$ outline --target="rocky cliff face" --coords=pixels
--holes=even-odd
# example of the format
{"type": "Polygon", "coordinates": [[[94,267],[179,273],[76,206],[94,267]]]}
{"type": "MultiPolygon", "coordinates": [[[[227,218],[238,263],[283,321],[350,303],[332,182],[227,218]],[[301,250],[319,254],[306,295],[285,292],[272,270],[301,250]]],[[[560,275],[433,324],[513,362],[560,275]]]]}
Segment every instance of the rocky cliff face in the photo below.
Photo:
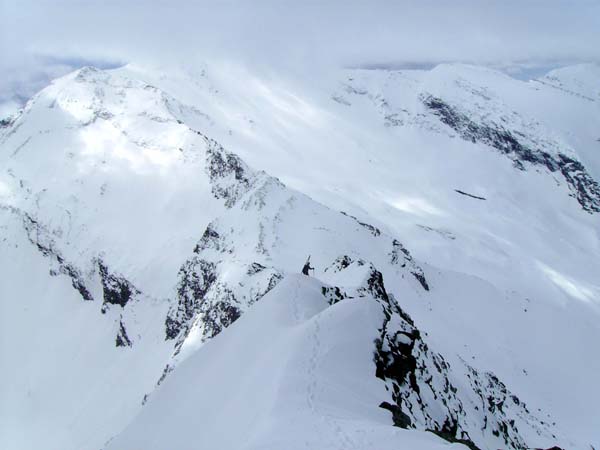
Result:
{"type": "Polygon", "coordinates": [[[454,367],[426,343],[426,339],[410,317],[401,307],[395,296],[386,291],[382,274],[372,264],[359,260],[354,262],[344,255],[329,268],[334,273],[340,273],[346,270],[364,276],[363,284],[356,288],[331,287],[323,288],[323,292],[332,305],[345,299],[371,297],[379,303],[383,312],[383,321],[379,328],[380,335],[374,342],[374,363],[376,367],[375,375],[384,381],[393,401],[382,401],[380,407],[390,411],[395,425],[404,428],[413,428],[431,431],[452,442],[460,442],[471,448],[486,448],[493,442],[496,447],[525,448],[527,444],[519,429],[528,429],[545,438],[552,439],[551,426],[531,413],[525,404],[509,391],[504,384],[492,373],[480,373],[462,360],[459,367],[454,367]]]}
{"type": "Polygon", "coordinates": [[[421,100],[426,107],[445,124],[455,131],[461,138],[476,143],[482,143],[493,148],[512,159],[516,168],[525,171],[527,166],[540,166],[552,173],[560,173],[570,189],[572,195],[579,203],[584,210],[590,213],[600,212],[600,186],[585,169],[581,162],[558,151],[557,155],[552,155],[543,149],[547,147],[557,147],[556,143],[540,142],[533,137],[518,131],[512,131],[505,128],[506,119],[501,123],[476,123],[456,108],[445,103],[442,99],[424,95],[421,100]]]}

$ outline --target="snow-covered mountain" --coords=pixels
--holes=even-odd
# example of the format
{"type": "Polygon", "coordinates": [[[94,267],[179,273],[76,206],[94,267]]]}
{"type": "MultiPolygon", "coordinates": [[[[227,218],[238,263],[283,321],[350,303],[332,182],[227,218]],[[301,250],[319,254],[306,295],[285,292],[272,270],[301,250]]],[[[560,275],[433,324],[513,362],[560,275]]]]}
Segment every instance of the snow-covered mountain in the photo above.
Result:
{"type": "Polygon", "coordinates": [[[526,83],[486,68],[444,64],[430,71],[347,70],[332,74],[316,74],[312,84],[212,63],[201,70],[131,66],[105,71],[87,67],[57,80],[34,97],[17,117],[2,120],[0,133],[0,225],[2,400],[0,434],[2,449],[112,449],[447,448],[587,448],[600,445],[600,389],[595,381],[600,370],[600,259],[600,69],[593,65],[567,67],[526,83]],[[298,273],[309,256],[314,272],[308,277],[298,273]]]}

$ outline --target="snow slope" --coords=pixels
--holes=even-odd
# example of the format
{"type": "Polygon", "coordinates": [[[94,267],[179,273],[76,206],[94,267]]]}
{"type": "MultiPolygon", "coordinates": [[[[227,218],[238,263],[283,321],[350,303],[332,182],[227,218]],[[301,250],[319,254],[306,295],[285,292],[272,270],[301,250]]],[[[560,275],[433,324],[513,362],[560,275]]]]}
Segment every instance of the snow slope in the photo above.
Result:
{"type": "Polygon", "coordinates": [[[109,71],[86,68],[60,79],[34,97],[19,116],[0,127],[0,235],[2,362],[15,370],[2,371],[2,447],[13,448],[99,449],[106,448],[274,448],[300,446],[332,448],[442,447],[448,443],[426,430],[485,449],[561,445],[568,449],[599,445],[596,375],[600,369],[598,225],[600,162],[598,155],[598,70],[595,65],[561,69],[533,82],[518,81],[485,68],[446,64],[429,71],[347,71],[321,76],[317,84],[213,64],[199,71],[131,66],[109,71]],[[296,275],[309,254],[316,271],[310,280],[296,275]]]}
{"type": "Polygon", "coordinates": [[[108,449],[136,448],[153,449],[176,448],[181,449],[204,448],[239,449],[320,448],[324,449],[355,448],[393,449],[405,445],[418,449],[448,448],[447,443],[431,434],[416,433],[391,427],[385,410],[377,407],[378,400],[386,396],[384,386],[373,376],[372,347],[383,314],[374,299],[351,299],[329,306],[318,282],[299,275],[290,275],[240,320],[184,362],[155,393],[143,411],[125,431],[109,443],[108,449]],[[178,405],[173,414],[164,415],[174,404],[178,405]]]}
{"type": "MultiPolygon", "coordinates": [[[[445,413],[434,407],[437,395],[443,395],[445,408],[459,407],[466,417],[477,415],[480,402],[476,391],[473,405],[459,400],[469,388],[448,382],[446,370],[451,370],[442,357],[430,354],[428,347],[420,342],[418,351],[408,350],[411,342],[420,340],[411,320],[386,293],[380,274],[370,265],[354,262],[347,266],[335,264],[328,279],[340,281],[362,280],[361,285],[342,288],[344,293],[339,297],[340,287],[325,286],[317,281],[301,275],[290,275],[237,322],[181,364],[152,397],[143,411],[122,433],[109,443],[108,448],[262,448],[395,448],[399,445],[410,445],[419,448],[436,448],[436,440],[418,433],[399,433],[390,426],[386,414],[374,406],[389,396],[373,372],[373,342],[377,343],[377,377],[395,373],[395,365],[405,365],[407,361],[386,360],[396,349],[417,355],[418,376],[426,380],[411,380],[412,388],[404,393],[413,403],[402,420],[409,420],[408,415],[418,415],[420,407],[429,416],[431,430],[435,421],[445,417],[445,413]],[[177,412],[165,418],[165,411],[177,404],[177,412]],[[437,386],[440,377],[446,385],[446,391],[437,386]]],[[[497,402],[509,400],[503,407],[523,431],[536,420],[509,395],[505,398],[501,392],[497,402]]],[[[464,438],[478,434],[481,416],[470,427],[460,419],[459,428],[465,430],[464,438]]],[[[532,427],[533,435],[528,439],[550,438],[543,424],[532,427]]],[[[485,390],[498,380],[480,384],[473,385],[485,390]]],[[[517,439],[512,445],[523,446],[516,435],[509,437],[517,439]]],[[[472,371],[473,381],[480,375],[472,371]]],[[[504,445],[500,437],[496,445],[504,445]]]]}

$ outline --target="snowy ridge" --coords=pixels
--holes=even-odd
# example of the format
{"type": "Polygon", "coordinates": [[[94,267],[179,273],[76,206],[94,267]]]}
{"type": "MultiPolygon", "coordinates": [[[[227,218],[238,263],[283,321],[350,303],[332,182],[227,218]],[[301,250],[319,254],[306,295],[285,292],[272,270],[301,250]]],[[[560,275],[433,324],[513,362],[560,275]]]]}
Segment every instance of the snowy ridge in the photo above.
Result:
{"type": "MultiPolygon", "coordinates": [[[[328,279],[349,282],[350,286],[331,286],[294,275],[288,276],[261,301],[262,315],[247,313],[226,337],[256,325],[275,310],[291,308],[274,322],[260,323],[265,332],[255,330],[244,338],[250,352],[241,359],[257,358],[245,367],[253,373],[277,373],[282,370],[295,370],[295,357],[306,359],[308,378],[295,376],[293,385],[287,387],[287,377],[277,377],[275,390],[293,389],[279,413],[272,417],[268,405],[271,400],[263,391],[266,380],[252,385],[262,394],[253,400],[253,409],[260,419],[252,427],[261,431],[267,423],[269,432],[248,438],[243,427],[227,440],[217,436],[219,432],[208,429],[200,438],[199,445],[221,445],[225,448],[277,448],[279,444],[299,449],[317,437],[311,444],[332,448],[375,448],[365,442],[370,425],[366,414],[363,432],[354,431],[346,416],[353,410],[335,411],[336,406],[351,399],[326,399],[330,392],[319,386],[327,380],[343,392],[352,388],[351,379],[361,373],[370,373],[386,381],[386,391],[369,388],[370,410],[378,401],[382,410],[390,409],[396,425],[402,428],[428,430],[448,441],[462,443],[473,449],[501,446],[524,448],[524,439],[551,443],[555,437],[548,431],[549,425],[538,419],[492,374],[481,374],[466,364],[458,371],[426,345],[412,320],[384,289],[382,275],[372,265],[361,260],[353,262],[346,256],[336,260],[328,271],[328,279]],[[327,317],[348,319],[342,311],[358,307],[369,311],[369,321],[360,325],[353,320],[341,326],[376,337],[359,351],[361,369],[342,374],[348,363],[345,351],[334,347],[322,353],[319,348],[329,346],[321,341],[329,334],[345,340],[352,335],[328,324],[327,317]],[[313,325],[306,328],[310,333],[302,347],[288,355],[289,369],[278,368],[281,363],[271,345],[252,345],[253,340],[267,338],[270,329],[306,317],[306,307],[317,302],[320,313],[308,313],[313,325]],[[274,352],[273,358],[260,358],[255,351],[274,352]],[[291,407],[305,398],[308,409],[291,407]],[[298,423],[290,435],[287,420],[298,423]],[[461,382],[463,376],[469,383],[461,382]]],[[[219,336],[191,356],[169,375],[148,403],[142,414],[127,429],[108,444],[108,449],[140,445],[157,448],[168,440],[180,446],[189,440],[190,418],[184,414],[148,432],[148,426],[165,406],[163,402],[186,398],[184,411],[191,406],[196,410],[204,398],[207,411],[221,410],[209,392],[216,387],[209,381],[210,373],[234,373],[236,353],[222,347],[227,338],[219,336]],[[206,363],[214,352],[222,355],[221,363],[231,365],[213,370],[206,363]],[[195,383],[181,381],[186,374],[198,377],[195,383]]],[[[380,442],[378,448],[392,448],[404,441],[393,435],[380,442]]],[[[243,409],[226,413],[234,423],[243,423],[243,409]]],[[[242,389],[235,397],[241,406],[249,394],[242,389]]],[[[286,338],[279,337],[285,347],[289,349],[286,338]]],[[[202,408],[200,421],[208,420],[202,408]]]]}
{"type": "Polygon", "coordinates": [[[289,189],[278,180],[262,172],[253,171],[236,156],[226,151],[213,141],[208,141],[207,171],[213,185],[212,194],[225,202],[228,210],[211,222],[194,248],[193,256],[180,267],[177,291],[178,305],[171,312],[166,321],[166,335],[169,340],[179,336],[178,345],[191,333],[203,341],[214,336],[237,319],[249,307],[274,287],[287,272],[296,272],[306,252],[318,251],[313,260],[320,264],[330,255],[334,257],[342,251],[357,255],[366,254],[386,261],[391,266],[400,266],[414,277],[428,291],[428,286],[422,269],[415,263],[410,254],[399,242],[372,226],[344,213],[336,213],[316,203],[304,195],[289,189]],[[333,237],[333,231],[342,232],[340,237],[333,237]]]}
{"type": "MultiPolygon", "coordinates": [[[[209,225],[194,251],[195,255],[180,269],[179,304],[166,320],[167,338],[172,339],[181,334],[176,355],[182,349],[185,356],[239,319],[242,313],[279,283],[288,268],[284,252],[289,252],[289,242],[282,248],[281,237],[295,235],[295,246],[311,248],[319,243],[319,264],[329,255],[345,251],[360,257],[367,242],[371,242],[369,254],[384,264],[400,267],[418,281],[422,289],[429,290],[424,273],[399,242],[384,235],[376,228],[344,214],[335,213],[288,189],[278,181],[263,174],[263,182],[249,182],[257,176],[236,157],[220,148],[218,157],[210,150],[206,157],[211,161],[217,161],[218,176],[210,177],[221,182],[228,178],[229,184],[221,184],[215,195],[224,197],[231,210],[209,225]],[[343,230],[344,242],[331,241],[328,230],[343,230]],[[304,229],[295,229],[296,217],[313,217],[301,222],[304,229]],[[246,255],[253,256],[243,263],[246,255]],[[268,269],[265,264],[276,264],[268,269]]],[[[386,292],[381,273],[361,258],[355,264],[349,256],[335,258],[334,266],[323,271],[329,281],[340,270],[352,271],[354,265],[365,266],[367,273],[341,278],[358,286],[352,296],[345,287],[321,288],[332,305],[345,298],[371,296],[381,303],[386,318],[381,325],[381,336],[373,345],[378,377],[389,381],[396,407],[391,407],[396,425],[434,431],[443,437],[483,448],[496,440],[498,445],[507,445],[517,448],[526,444],[518,429],[525,430],[528,436],[542,437],[550,442],[553,437],[544,423],[530,414],[525,405],[492,374],[481,375],[469,365],[464,368],[463,377],[469,377],[471,392],[458,392],[449,380],[449,367],[442,356],[430,352],[410,318],[386,292]],[[403,415],[402,408],[411,412],[408,421],[397,420],[403,415]],[[400,334],[410,341],[398,343],[400,334]],[[446,413],[438,413],[440,405],[445,405],[446,413]],[[479,436],[481,424],[484,437],[479,436]],[[470,410],[462,405],[469,402],[470,410]]],[[[166,377],[174,368],[170,364],[164,369],[166,377]]]]}
{"type": "MultiPolygon", "coordinates": [[[[380,86],[370,87],[371,75],[359,73],[360,79],[353,74],[344,85],[344,93],[351,98],[357,96],[366,96],[383,117],[386,126],[417,126],[434,132],[447,134],[451,137],[457,136],[473,143],[484,143],[512,159],[517,170],[526,170],[526,166],[542,166],[551,174],[557,172],[561,174],[569,189],[584,210],[590,213],[600,212],[600,186],[578,159],[576,152],[566,141],[549,130],[535,118],[527,117],[513,109],[499,98],[497,93],[486,87],[481,80],[481,72],[504,83],[515,84],[515,80],[495,72],[473,67],[466,73],[453,66],[440,66],[417,81],[401,73],[390,73],[384,82],[382,91],[380,86]],[[391,88],[397,89],[406,96],[413,96],[417,92],[416,106],[411,110],[397,105],[397,92],[390,92],[391,88]],[[449,130],[439,126],[436,119],[446,125],[449,130]],[[403,92],[409,87],[413,88],[412,92],[403,92]]],[[[335,94],[333,99],[350,107],[352,103],[341,94],[335,94]]]]}
{"type": "MultiPolygon", "coordinates": [[[[555,437],[549,430],[549,425],[532,415],[524,404],[506,389],[505,385],[491,373],[481,374],[463,361],[465,367],[453,368],[444,360],[443,356],[431,350],[411,318],[402,310],[394,296],[387,293],[381,272],[371,265],[361,261],[351,262],[345,257],[343,270],[357,271],[352,265],[363,266],[364,284],[351,293],[336,288],[335,302],[348,298],[371,296],[383,307],[384,319],[379,330],[381,335],[375,342],[376,376],[384,380],[395,404],[384,402],[379,406],[392,411],[395,425],[406,428],[413,427],[429,430],[449,440],[463,443],[472,448],[484,447],[497,439],[492,445],[524,448],[529,434],[545,437],[549,442],[555,437]],[[469,383],[464,383],[465,372],[469,383]]],[[[324,292],[330,292],[329,288],[324,288],[324,292]]]]}
{"type": "Polygon", "coordinates": [[[543,77],[536,80],[537,82],[549,85],[561,91],[592,102],[596,102],[600,100],[600,91],[597,85],[597,81],[600,74],[600,66],[592,64],[582,64],[553,70],[543,77]]]}
{"type": "Polygon", "coordinates": [[[580,162],[556,150],[556,144],[546,142],[540,143],[521,132],[506,130],[502,125],[494,124],[478,124],[472,121],[466,114],[460,112],[437,97],[422,97],[423,104],[434,113],[445,124],[457,132],[461,138],[475,142],[481,142],[494,148],[513,159],[516,167],[521,170],[525,170],[524,164],[539,165],[547,168],[549,172],[560,172],[563,176],[574,196],[578,201],[584,210],[591,213],[600,212],[600,185],[587,172],[580,162]],[[549,148],[558,153],[554,156],[549,153],[538,148],[549,148]],[[527,143],[522,143],[514,134],[516,134],[527,143]]]}

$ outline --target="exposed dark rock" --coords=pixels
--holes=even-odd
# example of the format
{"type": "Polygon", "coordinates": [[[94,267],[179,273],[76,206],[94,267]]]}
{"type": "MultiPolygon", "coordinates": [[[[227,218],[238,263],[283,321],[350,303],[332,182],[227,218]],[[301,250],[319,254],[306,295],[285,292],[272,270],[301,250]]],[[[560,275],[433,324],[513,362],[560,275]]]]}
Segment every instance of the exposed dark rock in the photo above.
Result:
{"type": "Polygon", "coordinates": [[[600,185],[594,180],[591,177],[580,162],[559,153],[557,162],[560,171],[573,191],[573,195],[587,212],[600,212],[600,185]]]}
{"type": "Polygon", "coordinates": [[[392,243],[391,260],[390,262],[393,264],[402,264],[403,268],[405,266],[407,261],[412,261],[412,258],[408,250],[397,240],[393,239],[392,243]]]}
{"type": "Polygon", "coordinates": [[[419,272],[413,271],[415,272],[411,272],[412,274],[426,291],[429,291],[429,286],[422,272],[423,271],[419,272]]]}
{"type": "Polygon", "coordinates": [[[71,283],[73,287],[77,290],[83,299],[87,301],[93,301],[94,299],[84,283],[82,275],[75,267],[67,263],[65,263],[60,266],[61,273],[68,275],[71,279],[71,283]]]}
{"type": "Polygon", "coordinates": [[[247,271],[247,275],[253,275],[258,273],[266,269],[266,266],[256,262],[253,262],[249,267],[247,271]]]}
{"type": "Polygon", "coordinates": [[[219,199],[224,199],[226,207],[230,208],[235,204],[240,197],[250,189],[252,175],[249,169],[243,161],[235,155],[226,151],[215,141],[207,139],[207,169],[212,188],[212,192],[215,197],[219,199]]]}
{"type": "MultiPolygon", "coordinates": [[[[192,328],[197,326],[202,340],[210,339],[237,320],[245,309],[261,298],[278,284],[283,277],[282,272],[255,261],[248,264],[242,272],[236,273],[240,278],[236,280],[229,277],[221,278],[221,265],[229,262],[234,265],[239,265],[239,260],[230,261],[235,252],[230,234],[234,230],[221,227],[218,219],[209,224],[195,248],[193,256],[180,267],[177,289],[177,305],[170,310],[165,320],[165,335],[167,340],[176,340],[175,348],[177,353],[192,328]]],[[[215,181],[220,182],[220,177],[243,178],[244,167],[235,157],[228,159],[226,154],[215,151],[213,159],[215,181]]]]}
{"type": "Polygon", "coordinates": [[[219,233],[213,228],[213,224],[209,224],[204,232],[202,237],[198,243],[195,247],[193,251],[196,254],[203,250],[207,248],[212,248],[218,251],[222,250],[222,245],[219,233]]]}
{"type": "Polygon", "coordinates": [[[173,314],[169,313],[165,320],[165,339],[170,340],[175,339],[179,334],[182,328],[182,322],[173,314]]]}
{"type": "MultiPolygon", "coordinates": [[[[468,370],[467,377],[474,392],[479,396],[482,410],[486,412],[488,415],[496,418],[495,422],[486,420],[484,424],[484,429],[489,428],[494,436],[501,438],[506,446],[518,449],[527,447],[518,433],[513,419],[509,419],[506,409],[510,406],[516,405],[518,407],[517,411],[520,416],[525,416],[530,414],[526,405],[515,396],[510,393],[504,384],[491,372],[480,373],[471,366],[466,365],[468,370]]],[[[543,425],[544,421],[539,423],[543,425]]]]}
{"type": "Polygon", "coordinates": [[[211,339],[233,323],[241,316],[241,312],[238,306],[236,306],[237,301],[232,291],[220,285],[217,289],[217,293],[216,297],[220,300],[210,304],[208,308],[202,314],[204,332],[203,333],[203,339],[211,339]]]}
{"type": "Polygon", "coordinates": [[[259,297],[254,299],[253,303],[254,302],[256,301],[274,288],[283,278],[283,274],[279,272],[274,272],[269,279],[266,289],[264,292],[260,293],[259,297]]]}
{"type": "Polygon", "coordinates": [[[66,275],[70,278],[72,287],[77,290],[85,302],[95,300],[86,286],[82,272],[76,268],[73,264],[67,262],[56,247],[52,239],[48,230],[27,213],[14,209],[13,212],[21,216],[29,241],[45,256],[54,260],[58,266],[58,271],[50,272],[55,275],[59,273],[66,275]]]}
{"type": "Polygon", "coordinates": [[[539,148],[533,148],[519,140],[517,132],[512,132],[497,124],[493,126],[481,123],[476,123],[467,116],[442,100],[432,96],[426,95],[421,98],[424,105],[444,123],[457,132],[460,137],[473,143],[480,142],[495,148],[512,159],[518,169],[525,170],[525,163],[544,167],[551,172],[560,172],[564,178],[571,191],[571,195],[576,198],[584,210],[590,213],[600,212],[600,186],[585,169],[580,162],[561,153],[554,156],[539,148]]]}
{"type": "Polygon", "coordinates": [[[409,416],[403,412],[402,413],[401,407],[395,404],[391,404],[387,402],[383,402],[378,406],[391,412],[392,412],[392,417],[394,425],[398,427],[407,429],[412,427],[412,423],[409,416]]]}
{"type": "Polygon", "coordinates": [[[365,228],[370,231],[373,236],[377,237],[381,235],[381,231],[376,227],[367,223],[361,221],[354,216],[350,215],[343,211],[341,211],[342,214],[348,217],[353,219],[355,221],[361,226],[365,228]]]}
{"type": "Polygon", "coordinates": [[[429,291],[429,285],[426,279],[422,268],[417,265],[407,249],[396,239],[392,239],[392,250],[390,253],[391,260],[389,261],[393,264],[399,264],[403,267],[409,266],[409,271],[421,285],[425,291],[429,291]]]}
{"type": "Polygon", "coordinates": [[[208,291],[216,280],[216,268],[215,264],[196,257],[183,264],[179,272],[179,283],[177,288],[178,300],[178,304],[176,309],[169,312],[165,322],[166,330],[166,340],[175,339],[185,328],[185,334],[189,331],[192,321],[200,310],[200,305],[208,291]]]}
{"type": "MultiPolygon", "coordinates": [[[[395,425],[404,428],[414,428],[431,431],[450,442],[462,443],[473,450],[479,450],[485,441],[498,438],[509,448],[516,449],[527,448],[518,430],[516,419],[532,428],[539,434],[548,434],[544,423],[532,415],[518,398],[510,393],[499,379],[490,373],[481,374],[466,364],[458,371],[468,370],[470,385],[454,384],[454,371],[442,356],[430,350],[412,319],[399,305],[394,296],[386,290],[382,274],[371,263],[363,262],[361,266],[368,265],[369,271],[364,283],[351,294],[360,297],[371,296],[382,306],[383,318],[378,338],[374,342],[373,360],[375,365],[375,375],[385,382],[392,401],[384,401],[379,406],[390,411],[395,425]],[[473,401],[478,397],[482,400],[479,404],[473,401]]],[[[350,297],[342,288],[324,286],[321,291],[332,305],[350,297]]],[[[345,257],[338,257],[331,267],[342,270],[351,265],[345,257]]],[[[405,254],[398,248],[399,253],[405,254]]]]}
{"type": "Polygon", "coordinates": [[[366,290],[372,296],[377,299],[383,300],[385,303],[389,303],[389,297],[383,283],[383,278],[382,274],[371,265],[371,270],[367,282],[366,288],[361,288],[366,290]]]}
{"type": "MultiPolygon", "coordinates": [[[[374,360],[376,367],[376,376],[384,380],[388,379],[394,380],[401,385],[408,383],[414,392],[419,392],[419,387],[416,381],[415,373],[417,366],[417,361],[413,353],[416,340],[420,338],[420,334],[409,315],[399,308],[396,303],[388,294],[383,283],[383,275],[378,271],[373,269],[367,283],[368,291],[374,298],[379,299],[382,306],[385,318],[380,331],[380,336],[375,342],[374,360]],[[399,316],[402,320],[403,327],[396,330],[389,329],[388,325],[394,316],[399,316]]],[[[401,409],[401,403],[397,401],[397,406],[401,409]]]]}
{"type": "Polygon", "coordinates": [[[338,257],[331,265],[323,270],[326,272],[329,270],[333,270],[334,272],[338,272],[344,269],[350,265],[353,261],[349,256],[345,255],[338,257]]]}
{"type": "MultiPolygon", "coordinates": [[[[163,370],[162,374],[157,382],[156,386],[158,386],[165,380],[169,373],[171,373],[174,369],[174,367],[169,364],[167,364],[163,370]]],[[[146,404],[145,403],[147,399],[147,395],[146,395],[142,404],[146,404]]]]}
{"type": "Polygon", "coordinates": [[[461,190],[455,189],[455,193],[456,192],[462,195],[470,197],[475,199],[482,200],[486,200],[486,198],[479,196],[475,196],[477,195],[470,194],[461,190]]]}
{"type": "Polygon", "coordinates": [[[135,296],[140,294],[141,292],[137,289],[126,279],[122,276],[114,273],[109,272],[108,268],[101,259],[97,259],[97,263],[103,289],[103,299],[104,297],[102,312],[106,311],[109,304],[118,305],[123,307],[135,296]]]}
{"type": "Polygon", "coordinates": [[[445,238],[451,240],[455,240],[456,236],[451,232],[447,230],[439,229],[431,227],[424,225],[418,224],[417,226],[428,232],[432,232],[436,233],[445,238]]]}
{"type": "Polygon", "coordinates": [[[9,117],[9,118],[0,119],[0,128],[6,128],[12,125],[13,121],[13,119],[9,117]]]}
{"type": "Polygon", "coordinates": [[[125,327],[122,321],[120,321],[119,327],[119,331],[116,338],[116,346],[119,347],[131,347],[132,343],[127,334],[126,331],[125,327]]]}
{"type": "Polygon", "coordinates": [[[348,297],[346,293],[342,291],[339,287],[330,287],[322,286],[322,293],[325,297],[330,305],[332,305],[348,297]]]}
{"type": "Polygon", "coordinates": [[[277,285],[283,276],[280,272],[257,263],[251,263],[245,271],[249,278],[246,282],[254,284],[243,299],[238,299],[231,288],[225,283],[219,280],[219,275],[217,264],[203,259],[198,255],[185,263],[179,271],[178,298],[178,307],[170,311],[166,319],[166,340],[179,338],[178,345],[183,341],[196,321],[198,321],[203,339],[209,339],[215,336],[238,319],[242,313],[242,304],[250,305],[256,302],[277,285]],[[258,277],[253,281],[253,277],[258,277]]]}
{"type": "MultiPolygon", "coordinates": [[[[411,319],[399,306],[392,295],[386,293],[381,276],[374,273],[369,282],[370,292],[380,299],[385,318],[380,331],[380,336],[375,342],[374,360],[376,367],[376,376],[385,381],[390,388],[396,408],[387,408],[395,415],[394,422],[398,421],[400,426],[410,426],[429,430],[451,442],[460,442],[472,449],[479,450],[475,438],[469,435],[468,416],[461,400],[457,395],[458,389],[453,384],[450,377],[450,366],[441,355],[431,352],[423,341],[420,333],[411,319]],[[430,391],[429,396],[433,395],[437,405],[432,411],[424,391],[430,391]],[[399,412],[408,415],[409,423],[399,412]]],[[[524,447],[524,442],[520,436],[513,420],[503,411],[501,398],[490,395],[492,399],[484,405],[483,412],[487,429],[481,430],[484,434],[489,431],[502,437],[505,443],[516,449],[524,447]]],[[[490,381],[484,392],[501,391],[504,386],[495,378],[484,378],[490,381]]],[[[474,371],[474,377],[481,381],[482,377],[474,371]]]]}

